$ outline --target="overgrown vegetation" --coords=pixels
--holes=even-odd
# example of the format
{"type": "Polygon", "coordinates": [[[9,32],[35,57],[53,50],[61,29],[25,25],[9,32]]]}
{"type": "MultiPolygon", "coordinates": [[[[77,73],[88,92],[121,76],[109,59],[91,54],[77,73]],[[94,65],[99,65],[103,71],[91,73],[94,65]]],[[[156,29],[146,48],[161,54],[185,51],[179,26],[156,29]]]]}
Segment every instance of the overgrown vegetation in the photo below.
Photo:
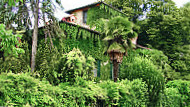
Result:
{"type": "Polygon", "coordinates": [[[101,105],[105,106],[109,105],[130,106],[136,106],[138,107],[144,105],[145,107],[146,103],[147,87],[145,83],[138,79],[131,81],[127,80],[123,80],[117,83],[115,83],[112,81],[104,81],[100,83],[94,83],[91,81],[86,81],[79,77],[76,78],[76,82],[72,85],[68,84],[67,82],[63,83],[62,83],[58,86],[53,86],[46,81],[45,80],[41,81],[35,78],[23,73],[19,74],[7,73],[9,74],[1,74],[0,77],[0,86],[1,84],[0,91],[1,94],[0,99],[0,105],[5,106],[74,106],[78,107],[85,106],[93,106],[101,104],[101,105]]]}
{"type": "MultiPolygon", "coordinates": [[[[0,22],[6,25],[0,24],[0,106],[47,106],[80,107],[92,106],[115,107],[115,106],[122,107],[189,107],[190,105],[190,54],[190,35],[190,18],[189,14],[190,10],[190,5],[188,2],[183,8],[177,8],[172,0],[166,0],[162,1],[156,0],[105,0],[106,3],[111,4],[126,14],[123,14],[103,3],[99,7],[95,7],[88,10],[87,23],[98,32],[89,31],[73,25],[64,23],[45,25],[46,29],[40,28],[38,34],[38,46],[35,61],[36,66],[33,73],[31,73],[30,63],[32,39],[28,33],[22,36],[15,30],[28,29],[29,22],[25,22],[24,16],[18,19],[22,9],[26,9],[25,5],[26,1],[22,0],[16,0],[16,4],[10,0],[0,1],[4,5],[0,7],[1,10],[6,9],[6,14],[3,14],[4,11],[0,11],[0,22]],[[105,54],[110,44],[111,50],[117,50],[122,49],[121,52],[127,51],[121,45],[127,42],[126,47],[130,46],[131,43],[129,39],[138,36],[138,44],[143,45],[145,49],[135,49],[128,50],[121,64],[118,64],[119,77],[117,82],[112,81],[113,64],[109,56],[105,54]],[[13,14],[9,17],[13,8],[9,10],[9,6],[20,6],[17,14],[13,14]],[[13,17],[18,26],[12,31],[12,20],[6,20],[13,17]],[[146,17],[140,20],[138,19],[146,13],[146,17]],[[111,46],[114,42],[118,42],[119,46],[117,45],[111,46]],[[107,44],[102,39],[112,42],[107,44]],[[110,23],[104,24],[110,21],[110,23]]],[[[42,12],[44,16],[50,11],[48,5],[52,3],[47,1],[42,4],[45,8],[42,12]]],[[[37,5],[31,5],[31,7],[37,7],[37,5]]],[[[27,10],[23,14],[28,15],[27,10]]]]}
{"type": "Polygon", "coordinates": [[[160,94],[162,94],[164,90],[165,82],[164,77],[161,71],[161,69],[159,69],[155,66],[151,60],[147,59],[144,57],[137,54],[130,53],[129,56],[124,58],[123,61],[123,62],[120,68],[120,78],[129,78],[127,79],[131,80],[139,78],[142,78],[143,82],[144,80],[148,86],[149,100],[150,103],[149,106],[155,106],[158,102],[160,98],[160,94]]]}

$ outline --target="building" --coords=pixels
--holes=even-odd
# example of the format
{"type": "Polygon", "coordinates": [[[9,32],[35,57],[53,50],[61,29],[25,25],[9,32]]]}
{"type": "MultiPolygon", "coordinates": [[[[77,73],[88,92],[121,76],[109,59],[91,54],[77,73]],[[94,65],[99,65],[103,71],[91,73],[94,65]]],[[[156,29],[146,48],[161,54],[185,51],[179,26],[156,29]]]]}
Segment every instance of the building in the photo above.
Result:
{"type": "MultiPolygon", "coordinates": [[[[113,12],[112,15],[114,15],[113,17],[120,15],[121,16],[127,17],[127,15],[119,10],[103,2],[99,2],[95,3],[84,6],[67,11],[66,12],[67,14],[71,14],[68,16],[63,18],[62,21],[64,21],[67,27],[63,27],[66,28],[68,28],[63,30],[67,31],[66,30],[69,28],[69,29],[74,27],[78,29],[76,34],[74,37],[74,38],[78,38],[79,36],[80,35],[87,34],[89,38],[93,39],[93,42],[96,43],[98,38],[101,36],[101,32],[97,31],[95,28],[91,28],[89,24],[88,26],[89,23],[87,23],[88,11],[90,11],[90,9],[95,7],[99,7],[104,10],[105,9],[107,9],[106,12],[113,12]],[[90,32],[90,34],[88,34],[85,32],[82,33],[81,30],[84,31],[84,30],[90,32]]],[[[101,75],[100,74],[100,69],[101,63],[100,59],[97,59],[97,65],[98,63],[97,69],[94,69],[93,71],[95,76],[101,75]]],[[[136,37],[131,39],[132,43],[137,47],[144,48],[146,48],[139,45],[137,45],[137,41],[138,37],[136,37]]],[[[106,65],[104,64],[109,63],[107,62],[103,64],[106,65]]],[[[70,35],[69,38],[72,38],[70,35]]],[[[101,12],[103,11],[98,11],[101,12]]],[[[112,67],[111,70],[112,72],[112,67]]],[[[98,18],[99,20],[99,17],[98,18]]]]}
{"type": "MultiPolygon", "coordinates": [[[[97,3],[93,3],[85,6],[80,7],[70,10],[66,11],[67,14],[71,14],[68,16],[63,18],[62,21],[64,21],[78,25],[82,26],[83,27],[88,29],[95,30],[95,27],[91,28],[89,27],[91,26],[87,25],[88,10],[91,8],[98,7],[101,5],[104,5],[104,7],[107,6],[108,8],[113,10],[125,16],[126,16],[126,14],[115,8],[110,5],[107,4],[103,2],[95,2],[97,3]]],[[[136,44],[137,40],[138,37],[134,38],[131,40],[133,44],[137,45],[136,44]]]]}
{"type": "Polygon", "coordinates": [[[62,21],[65,21],[71,23],[76,23],[77,19],[77,17],[73,14],[69,14],[71,15],[65,16],[66,17],[62,18],[62,21]]]}
{"type": "Polygon", "coordinates": [[[67,11],[66,12],[66,13],[71,14],[72,14],[78,19],[74,22],[77,24],[81,26],[89,28],[90,27],[86,24],[87,22],[87,13],[89,9],[93,7],[100,6],[101,3],[104,3],[102,2],[99,2],[91,4],[81,7],[77,8],[67,11]]]}

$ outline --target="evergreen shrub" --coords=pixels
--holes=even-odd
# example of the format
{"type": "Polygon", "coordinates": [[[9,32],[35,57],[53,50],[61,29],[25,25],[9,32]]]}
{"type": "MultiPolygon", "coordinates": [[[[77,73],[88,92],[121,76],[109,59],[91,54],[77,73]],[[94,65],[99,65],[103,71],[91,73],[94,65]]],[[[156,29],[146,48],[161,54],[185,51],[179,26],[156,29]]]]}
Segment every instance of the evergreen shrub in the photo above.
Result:
{"type": "Polygon", "coordinates": [[[22,73],[18,74],[8,73],[6,74],[4,73],[0,75],[0,106],[53,106],[58,107],[62,106],[67,107],[78,107],[101,106],[99,105],[106,106],[116,106],[114,105],[123,106],[128,106],[132,107],[133,106],[140,107],[146,105],[147,97],[147,85],[142,80],[138,79],[132,81],[126,80],[119,81],[116,83],[112,81],[103,81],[100,83],[96,83],[92,81],[87,81],[80,77],[77,77],[75,82],[72,85],[68,82],[61,83],[57,86],[52,86],[49,82],[45,80],[41,81],[30,76],[29,73],[22,73]]]}
{"type": "Polygon", "coordinates": [[[28,48],[28,43],[24,41],[25,42],[21,43],[20,48],[21,48],[26,52],[18,54],[17,57],[13,55],[4,56],[4,58],[0,58],[0,73],[5,72],[19,73],[20,72],[28,72],[30,69],[30,52],[28,48]]]}
{"type": "Polygon", "coordinates": [[[120,78],[123,79],[127,79],[132,80],[140,78],[146,83],[148,87],[149,99],[149,106],[154,106],[158,103],[160,98],[160,94],[164,92],[165,82],[164,76],[163,75],[160,68],[159,70],[156,65],[155,66],[151,60],[138,55],[139,54],[135,54],[134,56],[133,52],[130,52],[129,50],[127,57],[124,57],[123,61],[120,67],[120,78]]]}
{"type": "Polygon", "coordinates": [[[166,85],[166,87],[170,88],[174,88],[178,90],[181,95],[181,104],[179,105],[184,106],[190,106],[190,81],[180,80],[176,80],[172,81],[169,81],[166,85]]]}
{"type": "Polygon", "coordinates": [[[42,106],[53,106],[57,107],[64,106],[65,103],[66,105],[67,100],[63,98],[62,93],[64,92],[58,87],[50,85],[47,81],[41,81],[32,77],[28,75],[30,74],[23,74],[25,73],[17,74],[10,73],[6,74],[4,73],[0,75],[0,106],[42,106]]]}

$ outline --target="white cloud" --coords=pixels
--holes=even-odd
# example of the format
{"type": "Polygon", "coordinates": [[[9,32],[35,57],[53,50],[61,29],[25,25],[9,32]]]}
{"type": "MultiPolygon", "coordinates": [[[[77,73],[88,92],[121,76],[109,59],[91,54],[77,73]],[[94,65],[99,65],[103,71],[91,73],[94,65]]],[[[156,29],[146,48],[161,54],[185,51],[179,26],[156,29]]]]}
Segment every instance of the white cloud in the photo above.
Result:
{"type": "Polygon", "coordinates": [[[172,0],[176,3],[177,7],[181,7],[188,2],[190,2],[190,0],[172,0]]]}
{"type": "Polygon", "coordinates": [[[66,11],[67,10],[74,9],[75,8],[87,5],[98,1],[96,0],[61,0],[62,4],[66,11]]]}

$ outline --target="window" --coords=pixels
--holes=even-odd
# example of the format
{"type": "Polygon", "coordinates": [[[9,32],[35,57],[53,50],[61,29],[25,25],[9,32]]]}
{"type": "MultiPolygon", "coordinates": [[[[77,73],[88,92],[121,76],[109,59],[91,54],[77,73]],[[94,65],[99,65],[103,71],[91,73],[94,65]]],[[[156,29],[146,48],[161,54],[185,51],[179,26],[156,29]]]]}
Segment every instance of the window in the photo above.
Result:
{"type": "Polygon", "coordinates": [[[83,23],[85,23],[86,25],[87,19],[87,10],[86,10],[84,11],[83,12],[83,23]]]}

